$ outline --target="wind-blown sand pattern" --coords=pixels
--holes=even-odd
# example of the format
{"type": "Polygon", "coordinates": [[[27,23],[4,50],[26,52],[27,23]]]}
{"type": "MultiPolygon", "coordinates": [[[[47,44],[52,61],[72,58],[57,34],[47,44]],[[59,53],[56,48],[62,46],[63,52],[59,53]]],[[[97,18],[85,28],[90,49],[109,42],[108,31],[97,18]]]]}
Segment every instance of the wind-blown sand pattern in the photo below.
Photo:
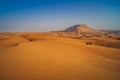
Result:
{"type": "Polygon", "coordinates": [[[18,38],[14,37],[7,39],[6,43],[3,42],[5,40],[2,40],[2,43],[5,45],[12,44],[17,42],[20,45],[13,45],[8,47],[4,47],[4,48],[0,53],[0,80],[119,80],[120,78],[120,49],[106,47],[102,46],[92,45],[86,45],[83,40],[66,38],[55,37],[49,38],[45,38],[40,40],[30,41],[24,38],[16,36],[18,38]],[[18,41],[17,39],[19,39],[19,43],[18,41]],[[12,39],[14,40],[9,40],[12,39]]]}
{"type": "Polygon", "coordinates": [[[109,33],[92,29],[88,27],[85,25],[76,25],[74,26],[69,28],[63,31],[58,31],[39,33],[40,32],[32,33],[1,33],[0,36],[0,80],[120,80],[120,46],[119,33],[109,33]]]}

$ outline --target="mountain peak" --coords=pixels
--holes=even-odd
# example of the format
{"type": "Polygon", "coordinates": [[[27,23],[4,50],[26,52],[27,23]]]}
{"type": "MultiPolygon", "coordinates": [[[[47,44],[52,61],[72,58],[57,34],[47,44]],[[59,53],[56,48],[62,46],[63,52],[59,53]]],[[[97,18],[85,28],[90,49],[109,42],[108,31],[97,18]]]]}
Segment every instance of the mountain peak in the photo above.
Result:
{"type": "Polygon", "coordinates": [[[96,30],[94,29],[93,29],[84,24],[78,24],[76,25],[75,25],[66,29],[65,31],[70,32],[79,32],[77,33],[82,32],[92,32],[96,30]]]}
{"type": "Polygon", "coordinates": [[[77,24],[75,25],[71,26],[73,27],[89,27],[87,25],[83,24],[77,24]]]}

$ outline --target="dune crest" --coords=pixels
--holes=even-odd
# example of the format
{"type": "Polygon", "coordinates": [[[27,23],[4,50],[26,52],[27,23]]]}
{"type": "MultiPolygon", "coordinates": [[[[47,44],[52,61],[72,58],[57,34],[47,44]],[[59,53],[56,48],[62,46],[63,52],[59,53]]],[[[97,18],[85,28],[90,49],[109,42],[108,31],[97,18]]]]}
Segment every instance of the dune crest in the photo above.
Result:
{"type": "Polygon", "coordinates": [[[97,31],[99,30],[92,29],[88,27],[85,25],[77,25],[72,27],[71,27],[63,31],[42,32],[24,33],[23,32],[19,33],[1,33],[0,36],[0,80],[120,80],[120,40],[116,40],[116,38],[119,38],[118,33],[113,34],[102,32],[97,31]]]}

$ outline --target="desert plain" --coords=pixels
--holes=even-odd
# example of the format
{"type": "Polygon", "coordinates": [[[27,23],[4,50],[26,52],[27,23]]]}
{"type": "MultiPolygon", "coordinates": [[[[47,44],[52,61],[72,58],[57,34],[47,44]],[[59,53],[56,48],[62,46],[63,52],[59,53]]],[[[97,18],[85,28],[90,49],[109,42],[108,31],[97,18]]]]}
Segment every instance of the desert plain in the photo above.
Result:
{"type": "Polygon", "coordinates": [[[0,80],[120,80],[120,39],[119,41],[120,34],[116,33],[112,33],[104,32],[97,31],[97,32],[83,25],[79,25],[75,26],[72,27],[63,31],[42,32],[12,32],[0,33],[0,80]]]}

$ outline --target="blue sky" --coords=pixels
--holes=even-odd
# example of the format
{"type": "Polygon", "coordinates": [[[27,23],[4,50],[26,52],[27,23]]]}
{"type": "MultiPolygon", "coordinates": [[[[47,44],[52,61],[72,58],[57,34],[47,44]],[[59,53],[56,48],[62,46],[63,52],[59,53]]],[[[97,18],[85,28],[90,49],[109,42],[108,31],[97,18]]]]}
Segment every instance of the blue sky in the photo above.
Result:
{"type": "Polygon", "coordinates": [[[120,0],[0,0],[0,31],[6,31],[4,32],[14,31],[14,32],[18,31],[22,32],[23,31],[46,31],[57,30],[61,30],[73,25],[78,24],[86,24],[91,27],[93,28],[100,29],[113,29],[120,30],[120,0]]]}

